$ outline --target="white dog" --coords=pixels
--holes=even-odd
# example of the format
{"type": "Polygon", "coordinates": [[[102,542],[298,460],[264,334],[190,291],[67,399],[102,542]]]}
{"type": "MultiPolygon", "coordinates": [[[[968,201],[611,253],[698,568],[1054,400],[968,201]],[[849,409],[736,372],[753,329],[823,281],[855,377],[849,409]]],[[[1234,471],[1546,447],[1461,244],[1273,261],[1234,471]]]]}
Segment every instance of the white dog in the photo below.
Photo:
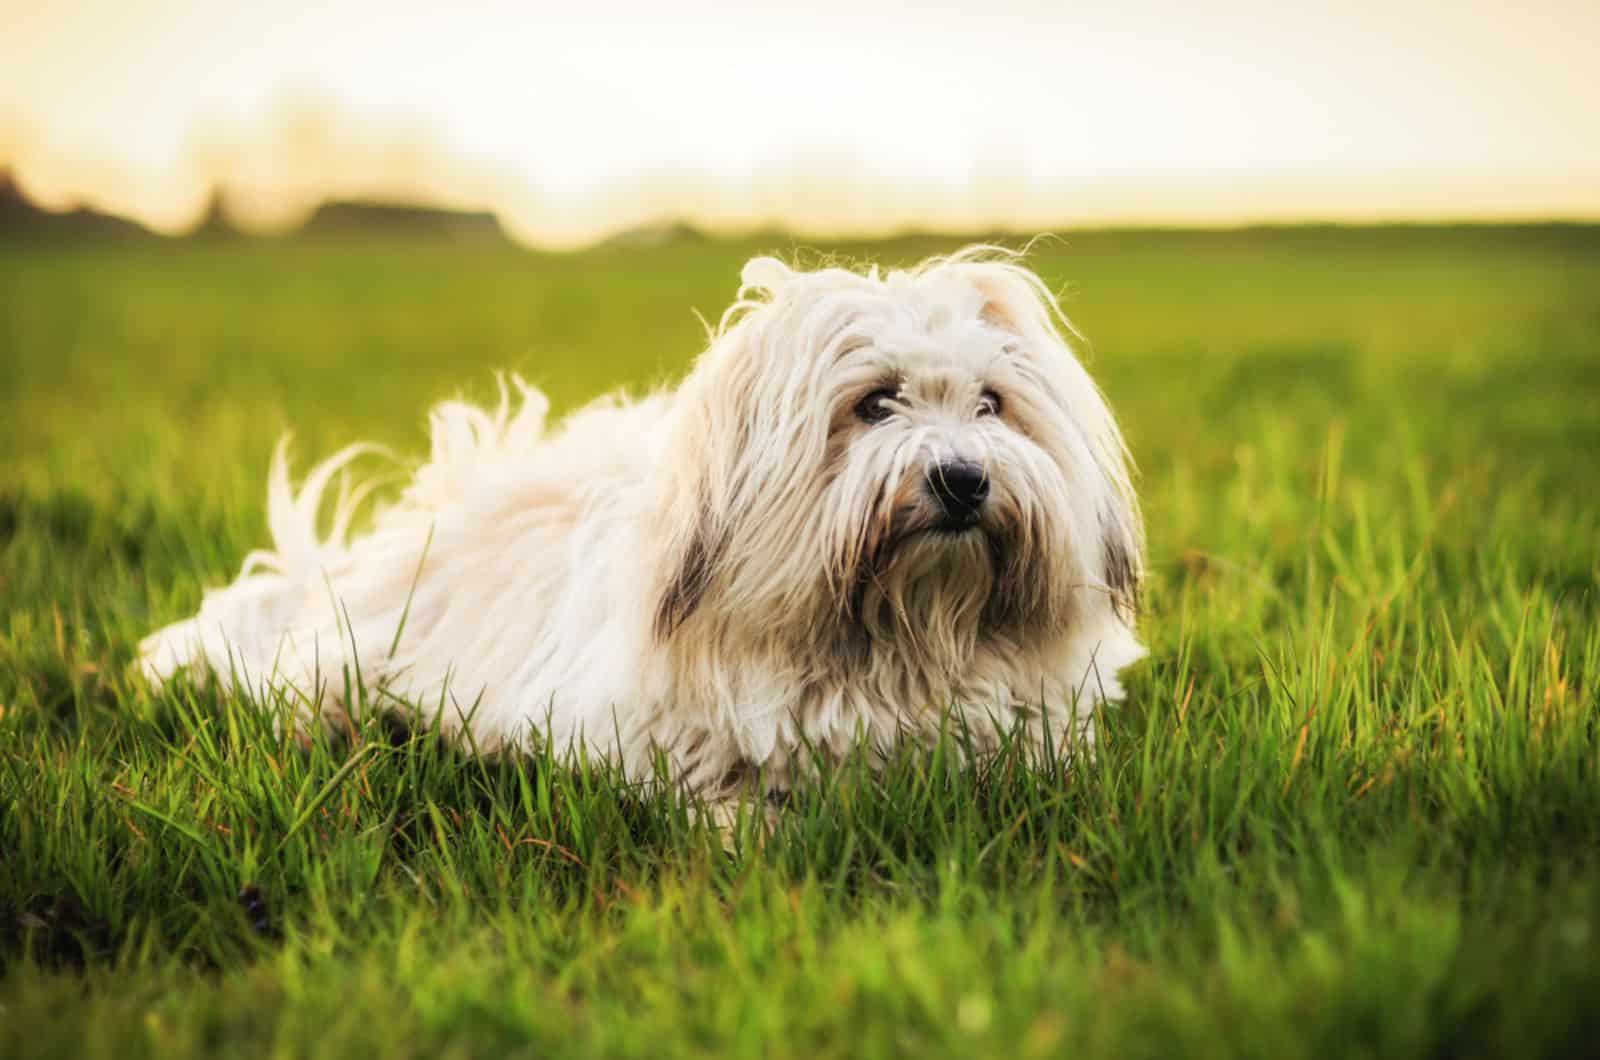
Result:
{"type": "Polygon", "coordinates": [[[1011,728],[1064,745],[1089,732],[1094,704],[1122,696],[1117,672],[1143,654],[1131,626],[1141,572],[1142,527],[1114,417],[1067,344],[1057,303],[1037,277],[1007,253],[978,247],[904,272],[796,271],[769,257],[748,262],[739,295],[682,385],[637,402],[599,401],[545,433],[546,399],[522,383],[492,411],[450,401],[431,413],[432,456],[368,531],[347,541],[355,495],[341,490],[331,534],[316,530],[324,489],[359,450],[346,450],[317,467],[294,495],[280,444],[268,483],[272,551],[252,553],[233,585],[207,593],[198,615],[151,635],[141,646],[145,672],[158,682],[196,664],[249,691],[288,690],[304,704],[343,710],[347,673],[483,749],[583,745],[643,779],[660,753],[681,782],[707,796],[783,791],[814,756],[928,740],[950,723],[984,748],[1011,728]]]}

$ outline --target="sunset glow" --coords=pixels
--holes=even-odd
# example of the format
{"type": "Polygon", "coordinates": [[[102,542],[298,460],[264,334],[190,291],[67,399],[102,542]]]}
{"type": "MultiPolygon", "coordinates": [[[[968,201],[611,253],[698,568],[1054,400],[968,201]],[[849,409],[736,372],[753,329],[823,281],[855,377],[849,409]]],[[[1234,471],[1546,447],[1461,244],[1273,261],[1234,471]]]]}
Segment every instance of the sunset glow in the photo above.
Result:
{"type": "Polygon", "coordinates": [[[172,232],[197,223],[219,187],[231,218],[248,228],[287,228],[326,199],[362,198],[494,211],[511,234],[541,244],[569,246],[637,225],[678,218],[721,231],[776,224],[812,233],[867,234],[908,227],[1036,229],[1073,224],[1600,216],[1600,4],[1561,0],[1522,4],[1352,3],[1299,12],[1259,0],[1209,7],[1153,2],[1113,5],[820,3],[724,16],[714,3],[560,5],[469,1],[450,7],[396,3],[201,4],[195,0],[71,0],[51,5],[0,0],[0,160],[34,201],[55,209],[85,203],[172,232]]]}

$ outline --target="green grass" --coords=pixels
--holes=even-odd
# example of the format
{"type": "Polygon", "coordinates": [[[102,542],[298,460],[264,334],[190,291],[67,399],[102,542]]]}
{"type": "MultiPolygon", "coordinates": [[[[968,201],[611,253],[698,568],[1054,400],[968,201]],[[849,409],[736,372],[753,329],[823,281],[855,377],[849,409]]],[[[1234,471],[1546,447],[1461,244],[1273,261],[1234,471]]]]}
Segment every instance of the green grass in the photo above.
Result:
{"type": "MultiPolygon", "coordinates": [[[[486,763],[376,725],[301,752],[254,711],[201,685],[155,697],[127,672],[138,635],[185,612],[263,539],[263,476],[272,441],[292,424],[303,459],[366,436],[416,452],[427,403],[458,390],[486,397],[493,367],[522,370],[566,409],[606,388],[672,379],[724,304],[747,253],[788,246],[683,242],[556,257],[420,238],[0,247],[0,1055],[500,1055],[1493,1056],[1580,1053],[1600,1029],[1600,229],[1551,227],[1092,234],[1041,247],[1035,260],[1096,347],[1091,359],[1141,464],[1153,572],[1142,625],[1153,655],[1133,672],[1129,705],[1104,717],[1101,755],[1072,774],[1024,770],[1015,755],[963,768],[949,755],[905,759],[878,778],[850,763],[799,793],[770,841],[728,853],[679,800],[629,789],[601,768],[535,759],[486,763]]],[[[919,240],[832,250],[902,262],[951,244],[919,240]]]]}

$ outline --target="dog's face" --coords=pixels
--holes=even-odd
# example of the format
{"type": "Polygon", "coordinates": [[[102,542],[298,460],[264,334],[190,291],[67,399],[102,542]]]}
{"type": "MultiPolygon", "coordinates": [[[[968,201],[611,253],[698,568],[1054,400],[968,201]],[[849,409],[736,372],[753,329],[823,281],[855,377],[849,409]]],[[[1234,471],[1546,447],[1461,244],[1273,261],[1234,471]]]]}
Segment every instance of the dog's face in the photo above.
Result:
{"type": "Polygon", "coordinates": [[[959,663],[986,637],[1019,642],[1066,627],[1088,607],[1130,607],[1141,545],[1119,437],[1104,403],[1060,336],[1052,302],[1032,274],[1009,262],[960,258],[884,278],[834,269],[800,274],[766,258],[747,266],[745,292],[766,296],[741,302],[679,394],[679,461],[672,556],[657,629],[666,634],[699,611],[728,622],[803,626],[832,644],[882,644],[959,663]]]}

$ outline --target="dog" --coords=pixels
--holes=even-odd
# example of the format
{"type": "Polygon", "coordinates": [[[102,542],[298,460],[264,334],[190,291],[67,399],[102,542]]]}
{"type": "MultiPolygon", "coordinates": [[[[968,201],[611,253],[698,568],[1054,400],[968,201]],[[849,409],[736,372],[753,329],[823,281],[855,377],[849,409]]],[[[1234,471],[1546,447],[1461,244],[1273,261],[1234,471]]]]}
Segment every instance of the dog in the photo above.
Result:
{"type": "Polygon", "coordinates": [[[338,489],[330,531],[319,531],[325,493],[364,448],[334,454],[292,490],[285,442],[275,452],[267,484],[271,550],[251,553],[233,584],[206,593],[197,615],[146,637],[141,667],[157,685],[195,668],[255,695],[288,694],[307,711],[338,715],[353,677],[377,690],[364,698],[439,725],[480,751],[582,747],[644,780],[666,763],[672,780],[709,799],[784,793],[813,762],[867,747],[875,758],[959,726],[969,747],[993,748],[1014,731],[1039,748],[1092,740],[1095,706],[1123,698],[1118,672],[1145,654],[1134,632],[1143,563],[1143,529],[1124,442],[1109,407],[1071,348],[1078,339],[1051,292],[1016,253],[980,246],[903,270],[798,269],[764,256],[745,265],[738,295],[681,385],[637,400],[601,399],[546,431],[547,399],[514,376],[492,409],[451,400],[431,411],[431,453],[397,498],[352,535],[361,490],[338,489]]]}

